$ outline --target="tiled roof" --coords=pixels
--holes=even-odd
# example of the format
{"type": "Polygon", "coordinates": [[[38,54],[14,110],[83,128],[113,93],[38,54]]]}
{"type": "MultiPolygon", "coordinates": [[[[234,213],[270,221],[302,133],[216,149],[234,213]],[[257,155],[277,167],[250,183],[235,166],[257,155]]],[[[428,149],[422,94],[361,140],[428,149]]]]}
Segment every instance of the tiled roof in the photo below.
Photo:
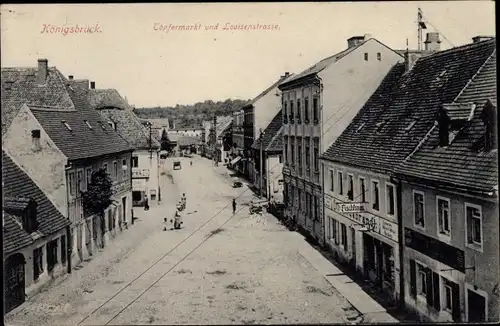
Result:
{"type": "MultiPolygon", "coordinates": [[[[256,103],[256,102],[267,94],[279,85],[292,79],[293,79],[294,75],[292,73],[291,75],[287,75],[281,76],[279,80],[274,83],[245,105],[244,104],[243,108],[251,106],[256,103]]],[[[240,113],[243,114],[243,113],[244,112],[240,113]]]]}
{"type": "Polygon", "coordinates": [[[15,216],[3,211],[4,226],[3,227],[3,247],[4,257],[9,254],[26,247],[32,244],[34,241],[30,235],[25,231],[20,223],[15,216]]]}
{"type": "Polygon", "coordinates": [[[89,98],[90,106],[95,109],[113,108],[117,108],[125,110],[132,110],[132,108],[126,101],[119,93],[116,89],[89,89],[89,98]]]}
{"type": "Polygon", "coordinates": [[[45,107],[56,107],[60,109],[65,109],[74,110],[74,106],[65,88],[65,77],[54,67],[49,67],[48,72],[47,81],[45,85],[39,86],[37,82],[37,68],[1,68],[1,107],[2,129],[2,137],[13,122],[12,121],[19,111],[23,104],[45,107]]]}
{"type": "Polygon", "coordinates": [[[221,139],[227,135],[227,134],[231,133],[232,129],[233,122],[232,119],[226,123],[226,127],[221,131],[218,137],[220,139],[221,139]]]}
{"type": "MultiPolygon", "coordinates": [[[[20,167],[16,165],[8,155],[2,151],[2,169],[3,195],[9,197],[14,197],[29,198],[33,200],[37,203],[37,220],[39,224],[39,231],[44,235],[50,235],[70,225],[69,220],[65,218],[27,174],[22,171],[20,167]]],[[[4,244],[8,244],[4,238],[4,244]]]]}
{"type": "Polygon", "coordinates": [[[68,88],[68,93],[78,109],[71,111],[61,111],[49,110],[38,107],[30,107],[35,117],[40,123],[49,136],[59,149],[71,160],[101,156],[107,154],[133,150],[133,147],[116,131],[111,128],[108,123],[97,111],[90,108],[87,99],[88,95],[86,91],[77,87],[68,88]],[[67,123],[71,129],[70,131],[64,124],[63,121],[67,123]],[[91,129],[86,122],[93,128],[91,129]]]}
{"type": "MultiPolygon", "coordinates": [[[[116,90],[112,89],[101,90],[99,89],[89,89],[89,101],[92,108],[97,110],[104,119],[111,121],[115,124],[117,132],[132,146],[137,149],[149,149],[150,145],[150,135],[149,131],[131,109],[125,101],[116,90]]],[[[152,132],[151,143],[152,148],[159,148],[160,145],[156,138],[158,132],[152,132]]]]}
{"type": "Polygon", "coordinates": [[[391,173],[394,167],[405,159],[418,145],[434,125],[436,114],[443,104],[450,103],[455,99],[494,51],[496,44],[493,40],[463,46],[444,51],[419,59],[408,73],[403,74],[404,68],[403,64],[396,65],[386,77],[377,90],[370,98],[346,129],[330,148],[323,154],[322,158],[355,166],[382,173],[391,173]]]}
{"type": "MultiPolygon", "coordinates": [[[[277,144],[275,139],[279,133],[281,129],[283,124],[282,117],[282,110],[279,111],[274,117],[264,131],[263,138],[259,137],[252,145],[252,149],[260,149],[261,143],[262,141],[263,150],[268,151],[273,151],[277,150],[277,144]]],[[[278,149],[282,152],[282,147],[278,149]]]]}
{"type": "Polygon", "coordinates": [[[183,136],[181,135],[178,139],[178,145],[181,146],[187,146],[199,144],[201,143],[201,140],[199,138],[190,136],[183,136]]]}
{"type": "Polygon", "coordinates": [[[282,85],[299,79],[311,75],[316,74],[320,72],[332,64],[336,62],[364,44],[369,40],[366,40],[350,48],[346,49],[331,56],[323,59],[314,65],[295,75],[290,78],[285,82],[281,83],[282,85]]]}
{"type": "Polygon", "coordinates": [[[24,211],[28,206],[30,202],[30,198],[20,197],[14,197],[4,196],[3,202],[3,206],[5,209],[19,211],[24,211]]]}
{"type": "Polygon", "coordinates": [[[278,132],[273,138],[269,145],[266,147],[265,151],[268,152],[280,152],[280,154],[283,150],[284,143],[283,142],[283,127],[281,127],[278,132]]]}
{"type": "Polygon", "coordinates": [[[497,150],[485,151],[483,145],[485,130],[485,126],[481,116],[485,108],[485,104],[488,100],[496,107],[496,51],[467,87],[452,105],[447,107],[464,108],[462,118],[470,113],[470,107],[475,103],[475,109],[470,122],[466,124],[446,148],[439,146],[439,129],[435,128],[421,147],[395,170],[399,173],[408,176],[425,180],[431,180],[442,185],[447,185],[469,191],[490,192],[498,185],[498,154],[497,150]]]}

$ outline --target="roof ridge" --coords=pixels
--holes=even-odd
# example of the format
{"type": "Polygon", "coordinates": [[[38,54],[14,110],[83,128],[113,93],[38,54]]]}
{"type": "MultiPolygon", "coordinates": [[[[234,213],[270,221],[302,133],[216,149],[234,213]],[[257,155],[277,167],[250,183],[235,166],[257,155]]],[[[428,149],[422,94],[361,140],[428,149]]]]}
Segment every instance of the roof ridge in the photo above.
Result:
{"type": "Polygon", "coordinates": [[[271,139],[271,140],[264,150],[268,150],[268,149],[270,146],[274,141],[278,135],[283,136],[281,135],[280,135],[283,129],[283,125],[281,125],[277,132],[275,134],[271,139]]]}
{"type": "Polygon", "coordinates": [[[483,46],[488,43],[496,43],[496,38],[492,38],[494,39],[491,39],[475,43],[470,43],[455,47],[441,51],[438,51],[434,53],[427,56],[420,57],[419,60],[427,60],[430,58],[434,58],[438,56],[441,56],[456,52],[459,52],[464,50],[473,48],[481,46],[483,46]]]}
{"type": "Polygon", "coordinates": [[[16,161],[10,153],[9,153],[4,149],[2,149],[2,151],[14,164],[17,167],[32,181],[35,186],[39,188],[39,189],[43,194],[55,208],[65,219],[66,216],[59,209],[59,208],[55,201],[50,194],[47,194],[34,178],[31,177],[27,172],[23,166],[16,162],[16,161]]]}
{"type": "Polygon", "coordinates": [[[493,57],[495,54],[496,56],[496,47],[492,52],[490,56],[486,59],[476,72],[461,90],[457,96],[454,99],[452,103],[456,102],[463,93],[467,88],[475,79],[487,64],[493,57]]]}

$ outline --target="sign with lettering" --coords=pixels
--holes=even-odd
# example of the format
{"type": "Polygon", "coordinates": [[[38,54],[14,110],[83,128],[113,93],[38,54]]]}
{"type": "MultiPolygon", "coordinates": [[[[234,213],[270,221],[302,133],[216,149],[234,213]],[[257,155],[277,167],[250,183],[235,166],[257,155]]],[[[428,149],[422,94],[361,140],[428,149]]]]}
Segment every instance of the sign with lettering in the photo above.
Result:
{"type": "Polygon", "coordinates": [[[150,170],[148,169],[146,169],[132,168],[132,178],[149,178],[150,174],[150,170]]]}
{"type": "Polygon", "coordinates": [[[363,212],[365,211],[364,204],[360,203],[338,203],[337,206],[338,206],[338,210],[343,213],[358,213],[363,212]]]}
{"type": "Polygon", "coordinates": [[[130,190],[131,190],[131,185],[129,181],[127,180],[125,181],[123,181],[112,186],[112,190],[115,194],[124,192],[130,190]]]}
{"type": "Polygon", "coordinates": [[[397,224],[385,220],[381,220],[381,234],[386,237],[391,239],[396,242],[398,242],[398,235],[397,224]]]}

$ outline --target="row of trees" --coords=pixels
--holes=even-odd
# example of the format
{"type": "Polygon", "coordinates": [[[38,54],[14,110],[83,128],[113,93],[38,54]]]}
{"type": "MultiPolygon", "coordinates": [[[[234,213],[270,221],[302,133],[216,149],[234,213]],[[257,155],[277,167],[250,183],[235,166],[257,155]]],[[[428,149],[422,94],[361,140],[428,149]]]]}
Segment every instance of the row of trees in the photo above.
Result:
{"type": "Polygon", "coordinates": [[[201,125],[202,121],[209,120],[215,115],[220,116],[230,115],[235,111],[241,108],[249,102],[249,100],[231,99],[227,99],[224,101],[219,101],[215,102],[211,100],[207,100],[203,102],[199,102],[193,105],[181,105],[177,104],[175,107],[170,106],[166,107],[157,107],[135,108],[134,113],[138,116],[145,119],[152,118],[170,118],[174,120],[176,124],[176,127],[195,127],[201,125]]]}

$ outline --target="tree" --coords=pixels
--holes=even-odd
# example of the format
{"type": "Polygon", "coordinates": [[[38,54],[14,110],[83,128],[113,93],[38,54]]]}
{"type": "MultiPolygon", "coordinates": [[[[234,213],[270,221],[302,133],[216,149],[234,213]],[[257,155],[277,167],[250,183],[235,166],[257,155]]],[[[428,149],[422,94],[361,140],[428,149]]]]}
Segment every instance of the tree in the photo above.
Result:
{"type": "Polygon", "coordinates": [[[113,194],[112,183],[106,171],[101,168],[92,174],[90,183],[87,188],[87,191],[82,191],[82,202],[85,215],[88,216],[96,215],[100,217],[101,226],[104,231],[104,215],[105,211],[111,204],[113,200],[111,198],[113,194]]]}
{"type": "Polygon", "coordinates": [[[163,130],[161,138],[161,150],[165,150],[169,152],[173,149],[173,145],[169,138],[168,137],[168,132],[167,134],[166,130],[163,130]]]}

